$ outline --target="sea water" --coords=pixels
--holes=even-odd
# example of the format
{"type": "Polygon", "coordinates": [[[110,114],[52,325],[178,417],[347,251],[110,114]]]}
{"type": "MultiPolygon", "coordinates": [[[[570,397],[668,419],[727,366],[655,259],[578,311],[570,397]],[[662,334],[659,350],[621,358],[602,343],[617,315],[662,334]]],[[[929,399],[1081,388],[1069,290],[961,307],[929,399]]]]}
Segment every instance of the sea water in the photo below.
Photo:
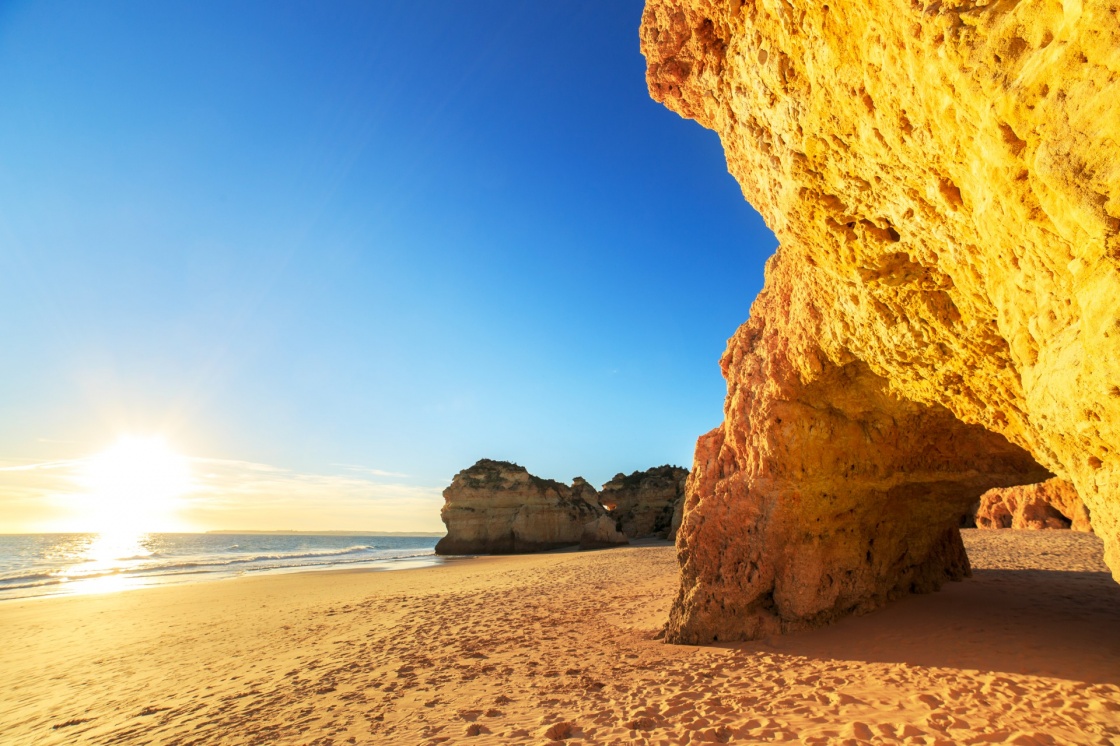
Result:
{"type": "Polygon", "coordinates": [[[404,536],[265,534],[198,534],[160,533],[124,535],[76,533],[56,534],[0,535],[0,600],[58,594],[114,591],[149,585],[218,579],[249,574],[359,568],[383,570],[408,568],[438,563],[434,550],[437,537],[404,536]]]}

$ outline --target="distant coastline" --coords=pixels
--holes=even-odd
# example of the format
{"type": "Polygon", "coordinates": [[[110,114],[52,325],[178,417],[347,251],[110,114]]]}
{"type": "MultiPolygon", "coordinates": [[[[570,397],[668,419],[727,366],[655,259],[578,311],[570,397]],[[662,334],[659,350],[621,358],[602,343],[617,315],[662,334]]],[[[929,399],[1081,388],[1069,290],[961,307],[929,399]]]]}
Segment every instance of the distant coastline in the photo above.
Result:
{"type": "Polygon", "coordinates": [[[360,536],[383,537],[441,537],[445,535],[445,531],[431,532],[405,532],[330,530],[315,531],[311,530],[214,530],[203,532],[212,535],[280,535],[321,536],[360,536]]]}

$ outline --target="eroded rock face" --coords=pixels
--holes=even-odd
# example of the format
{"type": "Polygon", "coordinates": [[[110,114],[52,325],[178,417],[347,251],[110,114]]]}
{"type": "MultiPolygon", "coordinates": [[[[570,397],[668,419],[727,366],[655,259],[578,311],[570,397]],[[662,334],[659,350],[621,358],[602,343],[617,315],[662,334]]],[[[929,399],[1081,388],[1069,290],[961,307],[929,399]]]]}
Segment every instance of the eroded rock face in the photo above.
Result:
{"type": "Polygon", "coordinates": [[[996,529],[1004,528],[1023,529],[1061,529],[1070,528],[1080,531],[1091,531],[1089,514],[1072,484],[1064,480],[1054,478],[1042,483],[990,490],[982,495],[976,515],[977,528],[996,529]]]}
{"type": "Polygon", "coordinates": [[[1116,449],[1120,442],[1120,132],[1120,26],[1112,2],[933,3],[892,1],[648,0],[640,33],[651,96],[720,134],[731,173],[781,241],[749,320],[731,339],[722,363],[729,384],[723,425],[699,440],[678,542],[683,584],[671,618],[668,639],[687,642],[751,637],[819,623],[844,613],[872,608],[895,593],[929,589],[968,572],[956,527],[961,515],[988,488],[1041,481],[1052,473],[1075,484],[1106,547],[1106,560],[1120,579],[1120,499],[1116,449]]]}
{"type": "Polygon", "coordinates": [[[482,459],[471,467],[458,473],[443,494],[446,502],[440,514],[449,532],[436,544],[436,554],[494,554],[535,552],[583,544],[587,548],[627,543],[625,536],[607,529],[614,524],[598,502],[594,487],[577,477],[573,487],[533,476],[524,467],[508,462],[482,459]]]}
{"type": "Polygon", "coordinates": [[[630,538],[671,538],[675,536],[673,521],[674,512],[683,501],[685,483],[689,471],[680,467],[665,465],[628,475],[618,474],[603,486],[599,498],[617,522],[623,534],[630,538]]]}
{"type": "Polygon", "coordinates": [[[600,513],[604,510],[599,494],[591,484],[581,477],[575,477],[570,489],[572,497],[584,500],[589,505],[594,509],[596,513],[600,513]]]}
{"type": "Polygon", "coordinates": [[[618,530],[615,520],[609,514],[603,514],[593,521],[584,525],[581,535],[580,548],[585,550],[592,549],[608,548],[614,546],[629,544],[628,537],[618,530]]]}

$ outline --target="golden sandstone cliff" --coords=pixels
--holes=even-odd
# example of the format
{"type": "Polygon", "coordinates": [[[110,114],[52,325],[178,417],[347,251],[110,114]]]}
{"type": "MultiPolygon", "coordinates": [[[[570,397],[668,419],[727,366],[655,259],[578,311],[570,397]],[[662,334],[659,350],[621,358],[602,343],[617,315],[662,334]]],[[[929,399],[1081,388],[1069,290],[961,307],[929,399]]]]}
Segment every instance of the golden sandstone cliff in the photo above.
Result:
{"type": "Polygon", "coordinates": [[[530,474],[526,468],[510,462],[482,459],[457,474],[443,493],[445,503],[440,513],[448,533],[435,545],[436,554],[497,554],[537,552],[578,545],[582,549],[597,549],[628,544],[630,539],[673,538],[680,521],[687,470],[668,465],[617,475],[603,486],[601,493],[580,476],[575,478],[571,486],[530,474]]]}
{"type": "Polygon", "coordinates": [[[651,96],[720,134],[731,173],[781,241],[749,320],[731,339],[721,364],[728,382],[724,423],[699,440],[678,541],[683,582],[670,619],[668,640],[684,642],[748,638],[820,623],[969,573],[958,531],[958,520],[988,488],[1034,483],[1055,475],[1071,482],[1086,505],[1115,577],[1120,578],[1120,118],[1120,1],[914,2],[903,0],[648,0],[640,32],[651,96]]]}
{"type": "Polygon", "coordinates": [[[615,521],[600,503],[597,491],[579,476],[571,486],[532,475],[525,468],[510,462],[482,459],[470,467],[459,472],[443,493],[445,500],[440,516],[447,527],[447,534],[436,544],[435,551],[440,555],[529,553],[579,545],[587,550],[629,543],[627,538],[617,530],[615,521]]]}

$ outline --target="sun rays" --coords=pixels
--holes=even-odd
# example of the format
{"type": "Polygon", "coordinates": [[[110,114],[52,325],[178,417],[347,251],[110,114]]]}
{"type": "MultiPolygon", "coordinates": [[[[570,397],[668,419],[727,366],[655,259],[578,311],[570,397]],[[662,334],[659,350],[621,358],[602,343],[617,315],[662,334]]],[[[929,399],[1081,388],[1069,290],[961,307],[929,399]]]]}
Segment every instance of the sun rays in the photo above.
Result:
{"type": "Polygon", "coordinates": [[[191,488],[191,472],[188,459],[174,450],[161,438],[154,436],[129,436],[122,436],[108,449],[85,460],[78,476],[81,492],[75,496],[82,523],[100,533],[121,535],[172,529],[177,525],[175,514],[179,499],[191,488]]]}

